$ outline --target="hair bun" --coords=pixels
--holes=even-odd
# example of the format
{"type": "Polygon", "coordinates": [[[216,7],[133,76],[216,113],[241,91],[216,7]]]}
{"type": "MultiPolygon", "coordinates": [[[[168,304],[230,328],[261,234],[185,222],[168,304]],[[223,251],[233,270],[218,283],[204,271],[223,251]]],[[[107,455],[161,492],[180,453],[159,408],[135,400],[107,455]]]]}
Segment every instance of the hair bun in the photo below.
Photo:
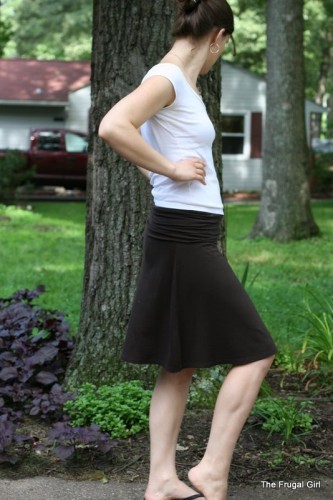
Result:
{"type": "Polygon", "coordinates": [[[201,0],[178,0],[178,1],[180,4],[182,11],[186,13],[190,13],[196,9],[201,2],[201,0]]]}

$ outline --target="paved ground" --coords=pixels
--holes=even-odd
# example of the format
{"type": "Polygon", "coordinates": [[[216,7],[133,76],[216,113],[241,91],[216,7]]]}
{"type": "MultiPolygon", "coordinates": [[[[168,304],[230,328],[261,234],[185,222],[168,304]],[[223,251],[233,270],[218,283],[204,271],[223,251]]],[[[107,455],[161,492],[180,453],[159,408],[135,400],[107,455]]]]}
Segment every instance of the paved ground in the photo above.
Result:
{"type": "MultiPolygon", "coordinates": [[[[67,481],[60,479],[45,477],[36,477],[31,479],[15,480],[0,480],[0,500],[143,500],[143,496],[145,485],[141,483],[122,483],[110,482],[104,485],[100,482],[84,481],[67,481]]],[[[282,484],[276,484],[270,483],[264,484],[260,483],[254,487],[230,487],[229,500],[271,500],[279,499],[304,500],[326,500],[333,499],[333,479],[325,477],[318,478],[307,478],[301,485],[299,482],[282,484]]]]}

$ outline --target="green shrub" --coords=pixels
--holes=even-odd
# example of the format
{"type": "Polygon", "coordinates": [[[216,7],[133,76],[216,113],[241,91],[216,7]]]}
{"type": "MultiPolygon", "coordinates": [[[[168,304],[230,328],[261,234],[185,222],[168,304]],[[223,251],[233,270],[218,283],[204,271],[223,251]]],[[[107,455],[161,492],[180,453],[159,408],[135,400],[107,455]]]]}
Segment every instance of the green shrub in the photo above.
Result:
{"type": "Polygon", "coordinates": [[[282,434],[283,438],[283,442],[287,443],[293,438],[295,438],[299,436],[298,432],[307,433],[311,431],[313,420],[312,416],[306,411],[313,405],[309,402],[297,402],[294,398],[290,397],[286,399],[282,399],[271,397],[260,399],[258,399],[255,404],[251,414],[261,417],[262,421],[262,429],[269,431],[270,436],[273,432],[282,434]]]}
{"type": "Polygon", "coordinates": [[[332,380],[333,374],[333,308],[331,298],[324,295],[307,287],[304,301],[305,305],[305,310],[301,315],[304,322],[302,350],[299,355],[299,359],[302,363],[303,379],[306,383],[306,390],[310,389],[315,394],[323,393],[332,394],[333,390],[332,380]]]}
{"type": "Polygon", "coordinates": [[[197,408],[212,409],[215,405],[216,399],[227,372],[227,367],[216,366],[208,370],[198,369],[193,377],[193,382],[190,387],[189,396],[189,405],[193,408],[197,408]]]}
{"type": "Polygon", "coordinates": [[[333,153],[318,153],[314,155],[313,166],[312,191],[323,193],[328,193],[332,191],[333,187],[333,153]]]}
{"type": "Polygon", "coordinates": [[[332,366],[333,362],[333,306],[331,300],[325,297],[321,294],[307,288],[304,302],[305,304],[305,312],[302,316],[306,320],[307,326],[302,349],[303,359],[312,359],[314,365],[322,363],[332,366]],[[312,297],[313,305],[309,304],[312,297]]]}
{"type": "Polygon", "coordinates": [[[31,180],[34,174],[34,168],[27,168],[27,161],[24,155],[19,151],[13,151],[8,152],[4,157],[0,157],[0,202],[8,203],[12,202],[15,197],[15,192],[17,188],[31,180]]]}
{"type": "Polygon", "coordinates": [[[69,401],[64,404],[64,409],[68,412],[72,426],[84,426],[92,424],[97,424],[102,430],[111,434],[112,438],[116,439],[118,438],[122,439],[148,429],[149,416],[149,410],[151,395],[151,391],[143,389],[138,381],[122,382],[113,386],[103,385],[99,387],[89,383],[85,383],[79,388],[77,397],[73,400],[69,401]]]}
{"type": "MultiPolygon", "coordinates": [[[[224,366],[215,366],[209,369],[198,369],[193,376],[193,381],[190,387],[188,402],[191,408],[200,409],[213,409],[215,406],[216,400],[222,385],[231,367],[231,366],[226,365],[224,366]]],[[[273,393],[270,385],[267,380],[264,380],[260,389],[260,395],[267,397],[273,393]]]]}

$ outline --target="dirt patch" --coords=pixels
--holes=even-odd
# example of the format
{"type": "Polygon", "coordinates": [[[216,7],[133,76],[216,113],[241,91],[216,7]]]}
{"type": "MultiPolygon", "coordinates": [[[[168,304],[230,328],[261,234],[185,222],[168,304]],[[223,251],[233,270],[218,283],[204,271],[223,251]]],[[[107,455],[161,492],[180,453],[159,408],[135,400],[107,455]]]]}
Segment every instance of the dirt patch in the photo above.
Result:
{"type": "MultiPolygon", "coordinates": [[[[281,446],[281,438],[277,433],[269,436],[267,432],[262,430],[256,417],[250,417],[244,427],[234,453],[230,476],[230,484],[245,485],[257,484],[264,480],[272,481],[277,480],[290,481],[313,478],[322,475],[333,478],[333,428],[332,424],[333,408],[332,396],[311,398],[315,404],[312,412],[315,422],[311,434],[300,436],[298,440],[281,446]]],[[[3,465],[0,471],[0,479],[10,478],[16,479],[40,475],[79,480],[103,480],[103,478],[124,482],[144,482],[147,478],[149,466],[149,442],[148,435],[144,433],[119,443],[106,457],[87,450],[79,450],[76,458],[66,462],[61,461],[48,449],[44,452],[26,451],[16,465],[3,465]]],[[[202,457],[208,438],[212,414],[212,410],[190,410],[186,413],[178,443],[177,467],[181,477],[186,479],[188,470],[202,457]]],[[[26,420],[24,431],[34,437],[36,444],[45,442],[49,427],[46,423],[26,420]]],[[[291,377],[283,383],[285,388],[279,390],[282,396],[292,395],[302,400],[310,398],[301,391],[298,377],[291,377]]],[[[273,372],[269,381],[273,386],[277,384],[277,374],[273,372]]]]}

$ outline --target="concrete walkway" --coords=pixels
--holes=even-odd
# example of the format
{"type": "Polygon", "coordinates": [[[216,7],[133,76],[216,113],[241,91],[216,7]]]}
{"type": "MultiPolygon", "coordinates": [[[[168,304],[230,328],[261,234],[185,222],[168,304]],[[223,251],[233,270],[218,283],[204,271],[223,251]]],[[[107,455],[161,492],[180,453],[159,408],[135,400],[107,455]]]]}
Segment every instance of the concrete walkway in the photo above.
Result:
{"type": "MultiPolygon", "coordinates": [[[[48,477],[36,477],[19,480],[0,480],[0,500],[143,500],[145,485],[141,483],[126,483],[110,482],[104,485],[100,482],[84,481],[71,481],[48,477]]],[[[265,484],[260,482],[255,486],[237,487],[231,485],[229,493],[230,500],[270,500],[280,499],[303,500],[326,500],[333,499],[333,479],[324,477],[308,478],[301,483],[295,482],[280,484],[269,483],[265,484]]]]}

